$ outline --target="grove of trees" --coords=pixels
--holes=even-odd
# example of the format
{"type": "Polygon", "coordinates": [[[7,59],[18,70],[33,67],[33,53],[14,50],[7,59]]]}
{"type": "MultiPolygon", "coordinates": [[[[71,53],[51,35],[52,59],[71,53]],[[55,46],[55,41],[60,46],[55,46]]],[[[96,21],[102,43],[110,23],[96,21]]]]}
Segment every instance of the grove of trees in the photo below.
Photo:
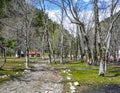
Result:
{"type": "MultiPolygon", "coordinates": [[[[40,51],[41,55],[41,56],[44,60],[46,57],[46,53],[47,53],[49,60],[50,63],[54,62],[55,64],[59,59],[59,61],[62,65],[64,63],[64,59],[68,58],[71,60],[79,60],[82,62],[86,62],[86,64],[93,65],[100,65],[99,74],[100,76],[104,76],[105,73],[107,69],[108,60],[111,55],[114,57],[114,62],[117,61],[120,56],[119,52],[120,48],[120,24],[119,26],[120,18],[120,9],[117,7],[120,7],[120,3],[119,0],[110,0],[108,4],[107,4],[105,0],[90,0],[89,3],[84,3],[80,0],[35,0],[37,1],[31,0],[1,0],[0,3],[1,6],[0,11],[0,56],[6,57],[5,54],[10,55],[15,54],[15,52],[19,50],[24,51],[24,52],[26,56],[26,69],[29,69],[29,51],[40,51]],[[52,4],[55,8],[59,8],[60,16],[55,16],[59,19],[59,23],[53,21],[49,18],[48,11],[48,5],[45,4],[49,2],[49,7],[52,7],[52,4]],[[74,29],[69,29],[65,28],[64,23],[65,18],[69,19],[70,23],[71,24],[75,26],[74,29]],[[91,9],[91,13],[84,15],[82,15],[83,11],[89,11],[87,10],[91,9]],[[106,14],[109,13],[109,16],[103,15],[102,18],[104,19],[100,19],[102,13],[106,14]],[[68,31],[71,30],[72,34],[68,31]],[[90,16],[89,20],[87,18],[90,16]]],[[[3,66],[2,64],[1,69],[3,66]]]]}

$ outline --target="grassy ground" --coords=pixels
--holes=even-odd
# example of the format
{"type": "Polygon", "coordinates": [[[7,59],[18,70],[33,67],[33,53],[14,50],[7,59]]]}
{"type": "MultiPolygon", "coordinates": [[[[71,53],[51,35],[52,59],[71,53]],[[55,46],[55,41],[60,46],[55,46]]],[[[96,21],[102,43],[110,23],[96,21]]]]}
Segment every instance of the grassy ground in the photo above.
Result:
{"type": "MultiPolygon", "coordinates": [[[[115,66],[112,66],[114,65],[108,67],[108,71],[105,75],[104,77],[98,76],[99,66],[91,66],[85,65],[87,64],[79,61],[71,61],[67,60],[66,62],[65,60],[65,64],[51,64],[52,66],[57,68],[61,71],[64,78],[65,88],[67,92],[68,90],[68,93],[69,93],[69,82],[73,82],[72,83],[76,81],[81,85],[76,87],[78,92],[76,93],[85,93],[83,92],[79,92],[81,91],[89,89],[91,89],[91,90],[95,88],[96,89],[98,89],[104,86],[114,84],[120,85],[120,70],[119,65],[115,66]],[[69,74],[72,74],[69,76],[73,79],[70,80],[65,79],[67,78],[68,74],[63,72],[66,68],[67,70],[71,69],[70,70],[69,74]]],[[[25,66],[25,58],[7,58],[7,62],[4,67],[3,70],[0,70],[0,83],[1,83],[7,80],[10,80],[12,76],[19,76],[23,74],[25,66]]],[[[31,58],[30,61],[33,62],[40,60],[42,59],[38,58],[31,58]]],[[[3,62],[3,59],[0,59],[0,66],[3,62]]]]}
{"type": "Polygon", "coordinates": [[[120,68],[115,66],[108,66],[108,71],[105,75],[104,77],[98,76],[99,66],[89,66],[85,64],[87,63],[81,63],[80,61],[74,62],[76,61],[68,61],[64,64],[52,64],[52,66],[62,68],[70,69],[69,75],[70,73],[71,75],[70,77],[73,79],[69,81],[70,80],[66,80],[66,78],[68,75],[62,71],[62,75],[64,76],[66,83],[65,81],[66,85],[65,85],[67,89],[69,85],[68,86],[68,82],[74,82],[76,81],[80,83],[80,86],[77,86],[78,91],[79,91],[78,93],[83,93],[81,92],[80,91],[81,91],[89,89],[91,89],[91,90],[95,88],[98,89],[102,87],[103,86],[114,84],[116,84],[120,85],[120,68]]]}
{"type": "MultiPolygon", "coordinates": [[[[0,70],[0,83],[1,83],[8,80],[13,79],[10,77],[17,76],[22,76],[20,75],[24,74],[25,64],[25,58],[21,58],[9,57],[8,59],[7,57],[7,62],[4,66],[2,70],[0,70]]],[[[34,62],[35,61],[40,60],[40,58],[30,58],[30,62],[34,62]]],[[[4,59],[0,58],[0,67],[3,63],[4,59]]],[[[32,67],[31,64],[30,67],[32,67]]]]}

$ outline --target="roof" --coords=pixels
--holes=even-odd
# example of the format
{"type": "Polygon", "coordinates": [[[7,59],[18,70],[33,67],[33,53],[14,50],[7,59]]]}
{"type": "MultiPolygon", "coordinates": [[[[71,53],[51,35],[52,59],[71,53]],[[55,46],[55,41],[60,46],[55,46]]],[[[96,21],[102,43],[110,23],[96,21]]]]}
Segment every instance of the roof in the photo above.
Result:
{"type": "Polygon", "coordinates": [[[29,54],[41,54],[38,52],[29,52],[29,54]]]}

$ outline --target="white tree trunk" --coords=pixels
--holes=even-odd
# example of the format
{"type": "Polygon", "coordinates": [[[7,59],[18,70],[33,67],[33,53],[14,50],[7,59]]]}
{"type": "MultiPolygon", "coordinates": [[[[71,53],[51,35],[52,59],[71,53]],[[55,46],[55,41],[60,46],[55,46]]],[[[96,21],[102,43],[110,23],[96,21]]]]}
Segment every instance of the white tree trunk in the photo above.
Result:
{"type": "Polygon", "coordinates": [[[106,61],[101,60],[100,63],[99,72],[99,76],[104,76],[107,70],[107,66],[106,61]]]}
{"type": "Polygon", "coordinates": [[[99,70],[99,74],[100,76],[104,76],[104,71],[103,64],[103,60],[101,60],[99,70]]]}
{"type": "Polygon", "coordinates": [[[28,56],[26,54],[26,59],[25,68],[28,69],[28,56]]]}
{"type": "Polygon", "coordinates": [[[61,39],[61,53],[60,62],[62,65],[63,61],[63,34],[62,32],[61,39]]]}

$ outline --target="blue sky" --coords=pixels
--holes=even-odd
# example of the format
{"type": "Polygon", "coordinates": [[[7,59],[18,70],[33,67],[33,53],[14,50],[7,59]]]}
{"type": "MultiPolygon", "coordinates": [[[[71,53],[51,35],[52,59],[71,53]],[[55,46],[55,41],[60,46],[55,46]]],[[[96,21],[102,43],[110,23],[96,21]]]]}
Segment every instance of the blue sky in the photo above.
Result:
{"type": "MultiPolygon", "coordinates": [[[[87,8],[88,10],[92,9],[91,0],[77,0],[78,3],[79,5],[84,7],[84,6],[87,6],[87,8]]],[[[45,0],[45,5],[47,10],[48,9],[48,10],[51,9],[51,10],[58,10],[60,8],[57,5],[47,2],[47,0],[45,0]]],[[[34,0],[34,3],[37,8],[40,8],[40,3],[39,3],[39,0],[34,0]]],[[[57,0],[58,3],[60,0],[57,0]]],[[[53,1],[51,0],[51,1],[53,1]]],[[[29,1],[29,0],[28,0],[29,1]]],[[[74,0],[73,0],[74,1],[74,0]]],[[[76,0],[75,1],[76,1],[76,0]]]]}
{"type": "MultiPolygon", "coordinates": [[[[93,0],[72,0],[73,2],[77,2],[79,8],[80,5],[81,8],[81,12],[83,10],[84,11],[88,11],[93,10],[93,6],[92,2],[93,4],[93,0]]],[[[31,1],[35,2],[34,3],[37,8],[40,8],[40,4],[39,1],[45,1],[45,6],[47,10],[59,10],[59,7],[57,5],[50,3],[46,0],[25,0],[29,2],[31,1]]],[[[99,5],[101,6],[105,6],[110,5],[108,4],[112,1],[110,0],[97,0],[99,1],[99,5]],[[100,5],[101,2],[103,4],[100,5]]],[[[60,0],[56,0],[54,1],[60,2],[60,0]]],[[[119,2],[120,4],[120,0],[119,0],[119,2]]],[[[53,1],[55,0],[50,0],[53,1]]],[[[66,0],[66,1],[67,1],[68,0],[66,0]]]]}
{"type": "MultiPolygon", "coordinates": [[[[80,9],[79,13],[80,15],[80,20],[84,22],[86,22],[86,27],[87,25],[90,21],[93,22],[93,18],[92,18],[94,13],[93,12],[93,0],[75,0],[73,1],[77,1],[78,6],[80,9]]],[[[48,2],[45,2],[46,12],[47,13],[48,13],[49,18],[58,23],[60,23],[61,15],[60,8],[57,6],[48,2]]],[[[70,23],[70,20],[66,17],[64,17],[64,27],[66,27],[68,29],[74,29],[75,25],[70,23]]],[[[102,20],[107,17],[109,17],[110,13],[109,9],[108,8],[107,12],[103,13],[102,11],[99,13],[100,15],[99,19],[102,20]]],[[[111,0],[99,0],[99,6],[105,6],[109,5],[111,0]]],[[[35,5],[37,8],[41,8],[39,6],[39,2],[38,4],[37,0],[33,0],[36,1],[35,5]]],[[[116,11],[119,11],[120,9],[120,4],[119,5],[116,9],[116,11]]],[[[59,1],[61,0],[56,0],[59,1]]],[[[120,0],[118,1],[120,2],[120,0]]],[[[93,24],[92,22],[91,24],[93,24]]]]}

